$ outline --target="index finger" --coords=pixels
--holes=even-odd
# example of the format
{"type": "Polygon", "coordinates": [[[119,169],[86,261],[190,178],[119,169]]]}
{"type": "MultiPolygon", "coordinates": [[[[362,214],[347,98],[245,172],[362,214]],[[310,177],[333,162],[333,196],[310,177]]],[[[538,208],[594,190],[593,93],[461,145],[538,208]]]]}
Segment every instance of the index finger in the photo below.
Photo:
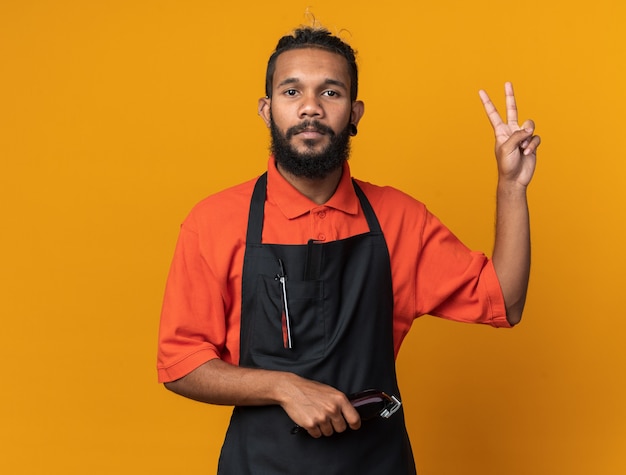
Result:
{"type": "Polygon", "coordinates": [[[343,410],[343,416],[346,422],[351,429],[356,430],[360,428],[361,424],[361,419],[359,414],[355,407],[350,403],[343,410]]]}
{"type": "Polygon", "coordinates": [[[518,114],[514,92],[513,87],[511,82],[505,82],[505,94],[507,114],[507,120],[508,124],[517,127],[518,123],[518,114]]]}

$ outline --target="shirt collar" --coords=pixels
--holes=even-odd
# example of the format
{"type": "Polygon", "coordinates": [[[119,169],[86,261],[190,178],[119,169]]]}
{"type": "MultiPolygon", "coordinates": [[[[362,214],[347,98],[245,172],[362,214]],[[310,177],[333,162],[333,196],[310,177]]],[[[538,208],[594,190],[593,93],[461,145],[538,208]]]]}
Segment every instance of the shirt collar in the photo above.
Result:
{"type": "MultiPolygon", "coordinates": [[[[284,178],[277,170],[274,157],[270,156],[268,163],[268,173],[267,196],[268,201],[275,203],[287,219],[293,219],[307,213],[320,206],[302,194],[288,182],[284,178]]],[[[337,188],[333,195],[323,206],[330,207],[348,214],[357,215],[359,208],[359,201],[353,186],[348,163],[346,161],[343,165],[343,170],[341,178],[337,188]]]]}

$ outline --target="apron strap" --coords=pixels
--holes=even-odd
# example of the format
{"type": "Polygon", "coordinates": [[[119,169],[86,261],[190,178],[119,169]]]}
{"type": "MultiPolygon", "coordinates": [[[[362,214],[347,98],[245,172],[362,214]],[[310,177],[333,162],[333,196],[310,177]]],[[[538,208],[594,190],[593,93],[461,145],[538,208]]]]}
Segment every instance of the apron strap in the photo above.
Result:
{"type": "Polygon", "coordinates": [[[267,176],[267,171],[260,176],[255,185],[251,201],[249,212],[247,233],[246,240],[246,244],[261,244],[264,214],[264,208],[266,196],[267,176]]]}
{"type": "Polygon", "coordinates": [[[352,179],[353,185],[358,198],[359,198],[360,204],[365,216],[371,233],[382,233],[382,231],[378,220],[369,201],[360,187],[359,187],[354,179],[352,179]]]}

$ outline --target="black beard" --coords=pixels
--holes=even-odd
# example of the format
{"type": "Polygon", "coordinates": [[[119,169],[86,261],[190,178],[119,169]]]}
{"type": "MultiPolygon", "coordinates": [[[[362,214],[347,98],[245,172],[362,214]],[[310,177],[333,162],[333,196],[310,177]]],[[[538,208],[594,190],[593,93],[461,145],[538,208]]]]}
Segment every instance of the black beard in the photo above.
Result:
{"type": "MultiPolygon", "coordinates": [[[[323,179],[338,168],[348,159],[350,150],[350,136],[349,125],[337,134],[330,128],[314,120],[309,120],[290,128],[284,135],[278,130],[272,118],[270,128],[272,137],[271,150],[278,164],[286,171],[294,176],[312,179],[323,179]],[[292,147],[289,141],[294,135],[311,126],[330,137],[330,141],[326,148],[320,152],[308,152],[300,153],[292,147]]],[[[304,141],[305,145],[312,147],[315,141],[304,141]]]]}

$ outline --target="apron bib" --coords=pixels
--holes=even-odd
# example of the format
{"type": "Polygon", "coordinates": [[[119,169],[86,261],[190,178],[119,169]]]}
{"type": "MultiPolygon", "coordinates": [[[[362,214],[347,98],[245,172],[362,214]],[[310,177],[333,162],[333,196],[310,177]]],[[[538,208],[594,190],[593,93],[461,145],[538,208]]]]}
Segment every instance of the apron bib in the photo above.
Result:
{"type": "MultiPolygon", "coordinates": [[[[306,378],[328,384],[347,394],[369,389],[377,389],[398,397],[393,344],[393,297],[388,249],[377,219],[366,197],[354,182],[355,189],[371,231],[367,233],[328,243],[310,242],[304,245],[261,244],[267,178],[265,173],[257,181],[251,202],[242,280],[242,301],[240,366],[292,372],[306,378]]],[[[314,439],[304,431],[292,435],[294,424],[280,406],[235,407],[220,458],[218,475],[332,474],[359,475],[416,474],[413,457],[405,426],[402,408],[388,419],[379,418],[363,421],[360,429],[314,439]]]]}

